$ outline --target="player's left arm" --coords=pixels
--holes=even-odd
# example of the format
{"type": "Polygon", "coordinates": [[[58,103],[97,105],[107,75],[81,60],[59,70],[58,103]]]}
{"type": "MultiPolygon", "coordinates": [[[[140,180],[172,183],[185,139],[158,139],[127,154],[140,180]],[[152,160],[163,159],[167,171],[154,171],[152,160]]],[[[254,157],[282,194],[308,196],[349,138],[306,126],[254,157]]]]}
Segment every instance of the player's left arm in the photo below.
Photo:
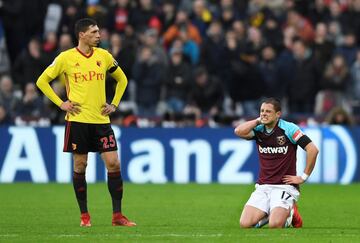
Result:
{"type": "Polygon", "coordinates": [[[319,152],[317,147],[316,146],[311,140],[310,138],[305,135],[303,135],[298,141],[298,145],[302,147],[306,152],[306,165],[303,173],[301,176],[285,175],[283,178],[283,182],[286,184],[301,184],[305,182],[313,171],[316,161],[317,156],[319,152]]]}
{"type": "Polygon", "coordinates": [[[115,79],[117,83],[115,91],[115,94],[111,103],[111,104],[104,103],[102,111],[102,115],[108,115],[116,110],[125,91],[128,81],[126,76],[115,60],[114,60],[112,65],[109,69],[108,71],[113,78],[115,79]]]}

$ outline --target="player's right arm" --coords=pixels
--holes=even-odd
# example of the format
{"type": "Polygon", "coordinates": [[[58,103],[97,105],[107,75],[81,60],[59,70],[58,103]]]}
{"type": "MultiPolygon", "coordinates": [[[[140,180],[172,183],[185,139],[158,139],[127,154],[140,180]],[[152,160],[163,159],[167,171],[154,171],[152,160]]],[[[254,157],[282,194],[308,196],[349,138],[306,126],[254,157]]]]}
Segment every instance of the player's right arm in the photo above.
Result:
{"type": "Polygon", "coordinates": [[[80,112],[80,108],[79,104],[69,101],[69,100],[64,102],[55,92],[51,87],[49,83],[63,71],[62,66],[63,66],[61,61],[62,59],[60,54],[49,67],[41,74],[36,83],[37,86],[49,99],[63,110],[70,113],[71,115],[77,114],[80,112]]]}
{"type": "Polygon", "coordinates": [[[252,139],[255,135],[253,129],[260,124],[260,120],[258,117],[257,119],[251,120],[243,123],[237,126],[234,131],[235,134],[240,137],[247,140],[252,139]]]}

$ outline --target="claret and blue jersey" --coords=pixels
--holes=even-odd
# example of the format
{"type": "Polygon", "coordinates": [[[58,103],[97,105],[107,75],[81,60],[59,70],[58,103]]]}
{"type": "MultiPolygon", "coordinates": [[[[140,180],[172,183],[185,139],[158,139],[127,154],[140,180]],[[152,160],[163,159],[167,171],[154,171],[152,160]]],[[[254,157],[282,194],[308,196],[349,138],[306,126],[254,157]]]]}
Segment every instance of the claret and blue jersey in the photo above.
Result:
{"type": "Polygon", "coordinates": [[[274,128],[270,131],[268,131],[263,124],[257,126],[253,129],[254,133],[253,139],[256,141],[260,163],[260,169],[257,184],[284,184],[281,179],[286,175],[296,175],[296,161],[297,141],[304,135],[296,124],[280,119],[274,128]]]}

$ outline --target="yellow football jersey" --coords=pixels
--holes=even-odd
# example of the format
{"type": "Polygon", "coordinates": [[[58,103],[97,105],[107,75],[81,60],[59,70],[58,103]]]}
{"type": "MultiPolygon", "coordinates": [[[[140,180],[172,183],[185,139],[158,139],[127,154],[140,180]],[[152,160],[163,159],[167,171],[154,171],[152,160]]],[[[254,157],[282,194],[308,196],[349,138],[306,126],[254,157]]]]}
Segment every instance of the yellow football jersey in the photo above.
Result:
{"type": "Polygon", "coordinates": [[[106,102],[105,86],[106,72],[117,63],[109,52],[100,48],[93,48],[93,51],[88,55],[83,54],[78,48],[73,48],[59,54],[50,66],[44,71],[50,78],[54,79],[57,77],[64,78],[66,87],[67,95],[69,100],[80,104],[81,112],[75,115],[67,114],[66,116],[66,120],[86,123],[99,124],[109,123],[110,121],[109,117],[101,114],[102,107],[106,102]]]}

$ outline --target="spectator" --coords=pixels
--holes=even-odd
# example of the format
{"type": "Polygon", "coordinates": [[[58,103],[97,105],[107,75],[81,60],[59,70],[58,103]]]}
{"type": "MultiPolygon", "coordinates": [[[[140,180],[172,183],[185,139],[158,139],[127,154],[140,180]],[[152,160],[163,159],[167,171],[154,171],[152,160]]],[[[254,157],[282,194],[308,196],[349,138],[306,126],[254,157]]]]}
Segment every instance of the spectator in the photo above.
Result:
{"type": "Polygon", "coordinates": [[[329,39],[327,26],[324,22],[320,22],[316,25],[314,45],[313,43],[314,56],[318,61],[321,70],[324,70],[327,63],[331,58],[333,54],[334,48],[335,50],[335,45],[333,41],[329,39]]]}
{"type": "Polygon", "coordinates": [[[174,2],[171,0],[165,0],[162,5],[161,8],[161,12],[159,17],[162,24],[162,30],[161,34],[162,34],[167,31],[169,27],[173,25],[175,21],[176,12],[176,8],[174,2]]]}
{"type": "MultiPolygon", "coordinates": [[[[240,20],[235,20],[233,23],[232,27],[231,31],[232,30],[235,36],[236,40],[240,46],[245,46],[247,39],[246,41],[247,35],[247,29],[244,22],[240,20]]],[[[220,25],[222,28],[221,22],[220,25]]],[[[224,30],[223,31],[224,33],[224,30]]]]}
{"type": "Polygon", "coordinates": [[[276,51],[280,51],[283,46],[282,43],[283,38],[283,34],[279,25],[279,21],[273,16],[270,16],[269,18],[265,20],[265,23],[262,29],[264,40],[266,40],[266,44],[267,44],[274,47],[276,51]]]}
{"type": "Polygon", "coordinates": [[[45,118],[44,108],[44,104],[42,99],[39,95],[36,88],[34,83],[27,83],[24,90],[24,95],[17,105],[16,110],[15,124],[19,125],[30,124],[37,124],[42,123],[44,118],[46,120],[45,123],[48,124],[51,122],[45,118]]]}
{"type": "Polygon", "coordinates": [[[259,63],[259,68],[262,75],[262,79],[264,80],[265,84],[265,90],[264,95],[268,97],[274,97],[279,99],[283,98],[285,94],[281,92],[282,90],[278,88],[282,85],[280,80],[277,75],[278,75],[278,66],[276,53],[275,49],[271,46],[266,46],[262,49],[261,56],[261,60],[259,63]]]}
{"type": "Polygon", "coordinates": [[[330,12],[326,5],[324,0],[316,0],[312,3],[310,4],[309,9],[309,18],[313,24],[317,25],[320,22],[325,22],[329,21],[330,17],[330,12]]]}
{"type": "Polygon", "coordinates": [[[113,33],[110,37],[110,52],[116,60],[122,69],[129,80],[131,80],[132,76],[131,69],[135,61],[136,54],[136,50],[135,46],[131,45],[128,45],[118,33],[113,33]]]}
{"type": "Polygon", "coordinates": [[[219,62],[219,60],[223,60],[225,49],[222,26],[220,22],[215,21],[211,23],[207,32],[207,37],[204,41],[202,45],[201,56],[201,64],[205,65],[211,75],[214,75],[219,78],[221,77],[224,70],[225,69],[224,62],[219,62]]]}
{"type": "Polygon", "coordinates": [[[293,9],[294,10],[290,10],[287,14],[287,19],[286,26],[292,26],[295,30],[296,35],[299,37],[304,41],[308,43],[312,42],[314,38],[314,30],[312,24],[305,18],[300,13],[293,9]]]}
{"type": "Polygon", "coordinates": [[[25,89],[26,84],[29,83],[34,82],[48,63],[46,63],[46,60],[43,55],[41,49],[41,44],[38,38],[34,38],[28,43],[28,48],[24,50],[16,60],[13,67],[13,75],[15,82],[21,89],[25,89]]]}
{"type": "Polygon", "coordinates": [[[288,100],[290,112],[295,113],[300,113],[311,114],[314,112],[315,96],[318,90],[319,85],[320,73],[319,66],[314,58],[313,54],[310,48],[306,45],[304,41],[300,39],[294,40],[292,54],[293,52],[293,60],[289,67],[291,71],[289,80],[290,82],[288,86],[288,100]]]}
{"type": "MultiPolygon", "coordinates": [[[[109,51],[117,62],[124,72],[129,81],[132,79],[132,67],[135,61],[136,50],[130,46],[124,46],[124,42],[119,33],[114,33],[110,36],[109,51]]],[[[116,81],[109,75],[107,78],[106,88],[106,92],[107,100],[111,100],[115,93],[116,81]]],[[[129,100],[130,98],[129,89],[130,85],[125,91],[123,95],[122,100],[129,100]]]]}
{"type": "Polygon", "coordinates": [[[236,13],[235,14],[235,9],[231,7],[224,7],[221,12],[220,21],[221,22],[224,29],[227,30],[231,29],[232,26],[234,22],[238,19],[236,13]]]}
{"type": "Polygon", "coordinates": [[[256,55],[260,55],[261,50],[265,44],[265,42],[263,38],[262,33],[259,28],[254,27],[250,27],[248,30],[248,39],[247,46],[244,48],[251,48],[254,52],[255,50],[256,55]]]}
{"type": "Polygon", "coordinates": [[[264,81],[260,70],[257,61],[258,58],[254,49],[250,45],[245,51],[240,53],[237,58],[232,60],[231,67],[232,78],[229,85],[229,92],[230,96],[235,103],[241,104],[242,108],[242,115],[250,117],[257,116],[258,114],[258,108],[257,106],[261,97],[265,95],[266,90],[264,88],[264,81]]]}
{"type": "Polygon", "coordinates": [[[44,59],[46,63],[50,63],[53,61],[57,54],[58,43],[58,39],[55,32],[48,32],[45,36],[45,40],[43,41],[42,48],[44,56],[44,59]]]}
{"type": "Polygon", "coordinates": [[[315,113],[321,115],[329,112],[333,108],[337,106],[341,106],[345,104],[345,95],[346,89],[350,83],[350,74],[349,69],[343,56],[341,55],[335,55],[330,62],[326,68],[323,76],[320,83],[320,90],[316,98],[316,106],[315,113]]]}
{"type": "Polygon", "coordinates": [[[60,32],[63,33],[68,33],[72,35],[72,39],[76,39],[75,35],[72,33],[75,33],[74,30],[75,23],[77,20],[86,16],[85,9],[86,5],[85,1],[70,1],[66,3],[68,4],[64,4],[64,13],[63,13],[60,25],[60,32]]]}
{"type": "Polygon", "coordinates": [[[325,124],[334,125],[340,125],[351,126],[355,124],[352,116],[346,110],[341,107],[336,107],[332,108],[326,117],[324,122],[325,124]]]}
{"type": "Polygon", "coordinates": [[[136,100],[138,108],[138,115],[146,117],[152,117],[157,115],[156,109],[158,104],[160,100],[160,96],[163,83],[166,72],[165,68],[155,57],[151,48],[143,46],[140,51],[139,55],[133,67],[132,75],[136,85],[136,100]]]}
{"type": "Polygon", "coordinates": [[[10,71],[10,60],[8,54],[6,42],[5,37],[5,35],[1,18],[0,19],[0,75],[5,73],[9,73],[10,71]]]}
{"type": "Polygon", "coordinates": [[[343,39],[343,43],[335,49],[335,54],[339,54],[343,55],[346,61],[347,65],[351,66],[355,60],[356,58],[356,53],[358,48],[356,42],[357,44],[355,33],[351,31],[346,33],[345,32],[343,39]]]}
{"type": "Polygon", "coordinates": [[[110,46],[110,35],[109,31],[105,28],[101,28],[100,33],[100,42],[99,47],[103,48],[104,49],[109,50],[110,46]]]}
{"type": "Polygon", "coordinates": [[[220,113],[222,108],[222,104],[224,97],[224,90],[219,80],[209,75],[205,67],[198,67],[194,72],[193,76],[194,80],[194,84],[190,92],[188,105],[185,109],[190,110],[188,109],[193,109],[198,112],[202,116],[213,116],[220,113]]]}
{"type": "Polygon", "coordinates": [[[336,46],[338,46],[342,45],[343,41],[343,38],[342,29],[339,23],[335,21],[332,21],[327,24],[328,28],[329,38],[329,40],[335,43],[336,46]]]}
{"type": "Polygon", "coordinates": [[[115,31],[119,33],[121,33],[125,32],[125,29],[129,22],[130,17],[131,13],[131,9],[130,5],[129,0],[116,0],[115,5],[110,9],[109,14],[109,22],[108,29],[111,31],[115,31]]]}
{"type": "Polygon", "coordinates": [[[152,0],[138,0],[139,4],[135,12],[134,10],[130,16],[130,23],[134,28],[135,29],[144,30],[149,27],[149,22],[150,24],[151,19],[157,18],[157,15],[155,11],[155,7],[152,0]]]}
{"type": "Polygon", "coordinates": [[[154,58],[158,60],[162,65],[167,66],[168,64],[168,57],[164,49],[160,44],[158,36],[158,32],[157,30],[153,28],[150,28],[146,30],[143,36],[142,43],[144,45],[152,49],[152,52],[154,56],[154,58]]]}
{"type": "Polygon", "coordinates": [[[354,114],[360,114],[360,65],[360,50],[358,50],[357,53],[356,59],[351,68],[350,72],[351,76],[351,83],[347,89],[347,95],[351,100],[351,105],[353,109],[354,114]]]}
{"type": "Polygon", "coordinates": [[[59,53],[63,51],[67,50],[73,47],[74,46],[72,37],[71,35],[67,33],[64,33],[60,35],[59,40],[58,50],[57,52],[59,53]]]}
{"type": "Polygon", "coordinates": [[[175,23],[171,26],[168,29],[164,34],[163,36],[163,40],[166,47],[169,47],[175,39],[181,37],[182,33],[186,33],[187,38],[188,38],[193,41],[198,45],[200,45],[202,41],[202,40],[201,36],[197,27],[192,24],[189,19],[186,11],[180,9],[177,13],[175,23]]]}
{"type": "Polygon", "coordinates": [[[5,109],[3,105],[2,106],[0,102],[0,125],[8,125],[13,123],[13,121],[10,116],[8,110],[5,109]]]}
{"type": "Polygon", "coordinates": [[[178,113],[183,111],[184,106],[185,107],[191,86],[191,67],[188,63],[183,60],[183,53],[181,49],[177,48],[172,48],[170,51],[170,64],[167,77],[165,83],[165,93],[167,108],[172,112],[178,113]]]}
{"type": "Polygon", "coordinates": [[[13,86],[13,82],[10,76],[6,75],[5,75],[1,77],[0,82],[0,106],[4,109],[3,116],[4,114],[3,121],[7,121],[12,122],[15,116],[14,112],[18,101],[14,93],[13,86]]]}
{"type": "Polygon", "coordinates": [[[206,35],[206,32],[210,23],[212,20],[212,14],[206,4],[208,3],[204,0],[194,0],[193,3],[193,11],[191,17],[192,23],[196,26],[203,39],[206,35]]]}

